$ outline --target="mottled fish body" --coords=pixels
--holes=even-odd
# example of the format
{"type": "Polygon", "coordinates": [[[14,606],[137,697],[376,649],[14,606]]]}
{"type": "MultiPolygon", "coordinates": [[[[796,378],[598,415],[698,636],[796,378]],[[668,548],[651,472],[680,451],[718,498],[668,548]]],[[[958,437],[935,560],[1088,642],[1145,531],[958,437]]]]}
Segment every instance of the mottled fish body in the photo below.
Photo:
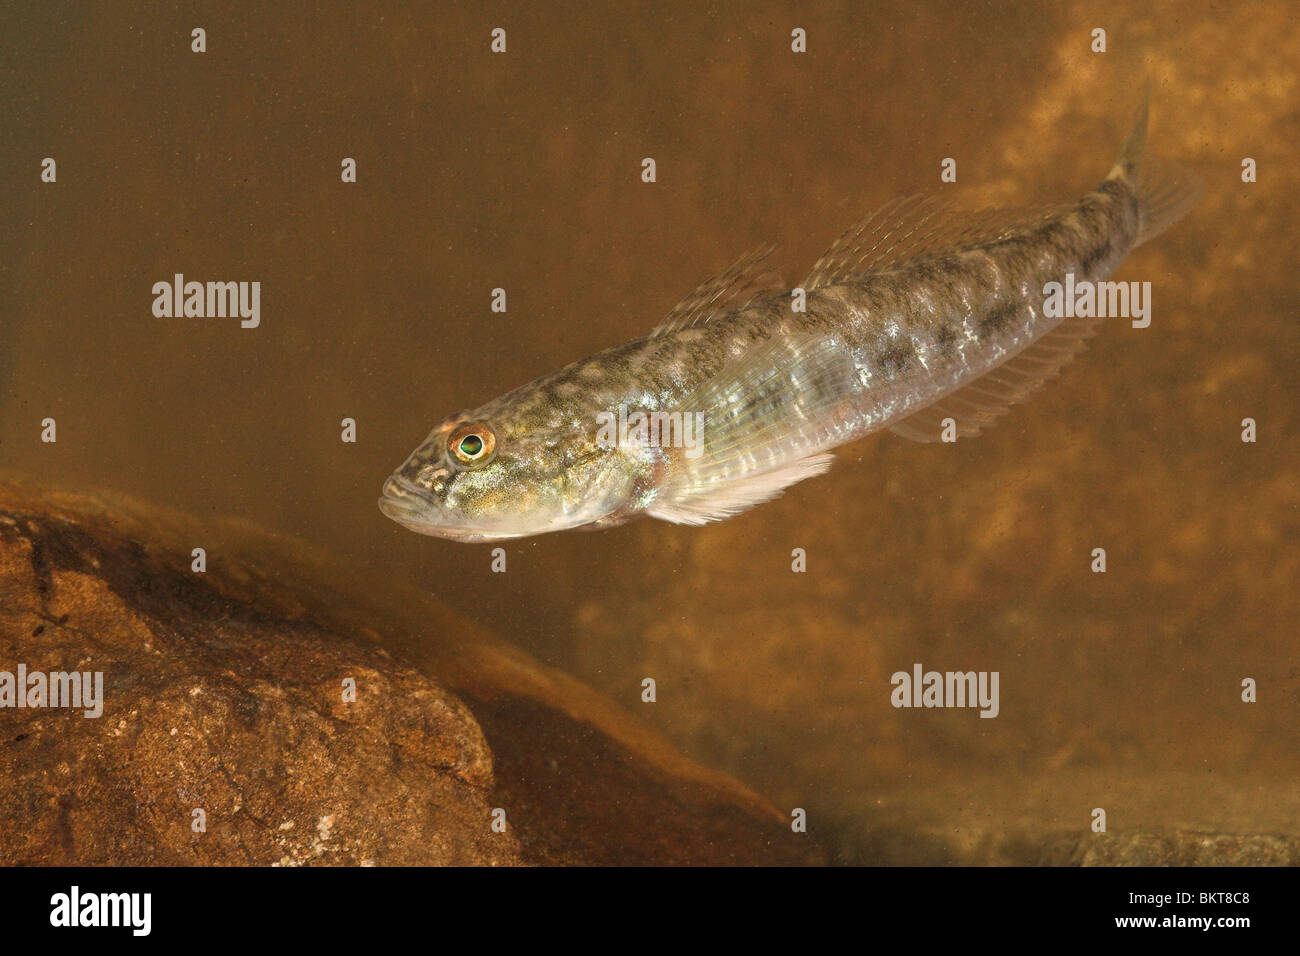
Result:
{"type": "Polygon", "coordinates": [[[1144,102],[1118,163],[1099,187],[1073,204],[1029,210],[958,212],[933,199],[913,198],[890,203],[841,236],[793,293],[762,271],[768,250],[753,253],[685,299],[651,335],[596,354],[443,422],[386,482],[380,509],[414,531],[467,541],[511,538],[576,527],[607,527],[643,515],[698,525],[737,514],[830,467],[832,449],[885,427],[913,440],[938,441],[945,428],[957,436],[974,435],[1069,363],[1098,325],[1097,317],[1065,317],[1046,307],[1048,283],[1102,282],[1132,250],[1184,216],[1199,194],[1195,180],[1177,170],[1141,161],[1147,114],[1144,102]],[[663,426],[612,436],[607,422],[619,411],[663,426]],[[698,448],[674,443],[686,415],[701,423],[698,448]]]}

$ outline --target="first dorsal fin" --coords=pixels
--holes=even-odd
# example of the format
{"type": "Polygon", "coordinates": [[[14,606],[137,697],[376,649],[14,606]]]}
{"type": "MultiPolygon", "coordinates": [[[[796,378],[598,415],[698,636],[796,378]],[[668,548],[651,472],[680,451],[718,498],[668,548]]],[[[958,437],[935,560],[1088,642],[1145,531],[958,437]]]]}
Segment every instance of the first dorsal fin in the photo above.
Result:
{"type": "Polygon", "coordinates": [[[909,261],[992,242],[1009,235],[1033,229],[1069,209],[1065,204],[1034,207],[994,208],[972,211],[954,209],[948,202],[927,195],[914,195],[889,202],[855,224],[836,240],[814,266],[801,286],[807,290],[856,279],[870,273],[887,271],[909,261]]]}
{"type": "Polygon", "coordinates": [[[767,261],[777,247],[766,244],[743,255],[729,268],[718,276],[706,280],[674,306],[668,315],[649,335],[652,339],[672,332],[704,324],[716,316],[741,308],[749,302],[764,295],[784,291],[779,274],[767,267],[767,261]]]}

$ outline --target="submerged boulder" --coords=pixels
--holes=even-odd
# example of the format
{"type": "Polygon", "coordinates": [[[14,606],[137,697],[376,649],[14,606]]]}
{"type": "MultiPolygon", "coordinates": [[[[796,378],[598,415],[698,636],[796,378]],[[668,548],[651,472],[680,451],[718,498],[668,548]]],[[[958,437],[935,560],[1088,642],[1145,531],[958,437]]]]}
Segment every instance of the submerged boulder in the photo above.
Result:
{"type": "Polygon", "coordinates": [[[0,670],[29,683],[39,675],[81,673],[87,693],[75,709],[50,692],[0,709],[0,860],[7,864],[242,864],[803,863],[821,859],[806,837],[791,833],[783,815],[735,781],[692,763],[604,698],[455,616],[424,594],[377,594],[372,581],[350,596],[341,571],[279,539],[236,525],[203,538],[222,542],[199,573],[184,540],[198,540],[195,522],[120,503],[67,499],[0,485],[0,670]],[[397,615],[386,621],[383,606],[396,606],[430,626],[417,633],[397,615]],[[102,674],[102,699],[93,700],[94,674],[102,674]]]}

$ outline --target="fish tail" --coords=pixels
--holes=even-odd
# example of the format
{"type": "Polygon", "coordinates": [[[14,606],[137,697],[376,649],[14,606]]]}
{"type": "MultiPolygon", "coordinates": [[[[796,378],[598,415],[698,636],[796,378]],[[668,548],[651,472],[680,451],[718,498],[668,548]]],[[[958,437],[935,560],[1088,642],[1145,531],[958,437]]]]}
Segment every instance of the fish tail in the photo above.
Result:
{"type": "Polygon", "coordinates": [[[1149,81],[1143,87],[1140,103],[1136,109],[1131,130],[1125,142],[1116,165],[1109,178],[1117,178],[1121,176],[1131,182],[1136,182],[1139,174],[1147,134],[1150,96],[1150,86],[1149,81]]]}
{"type": "Polygon", "coordinates": [[[1184,217],[1201,197],[1204,187],[1199,177],[1183,167],[1144,155],[1148,124],[1150,81],[1145,84],[1132,127],[1114,167],[1107,179],[1125,181],[1134,189],[1138,201],[1139,227],[1135,245],[1140,245],[1152,239],[1184,217]]]}

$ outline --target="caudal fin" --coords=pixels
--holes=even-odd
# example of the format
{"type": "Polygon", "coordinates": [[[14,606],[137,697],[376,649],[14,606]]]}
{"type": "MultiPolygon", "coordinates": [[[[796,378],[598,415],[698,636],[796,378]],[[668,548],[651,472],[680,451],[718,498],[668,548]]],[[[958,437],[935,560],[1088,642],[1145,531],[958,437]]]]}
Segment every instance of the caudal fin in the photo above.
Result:
{"type": "Polygon", "coordinates": [[[1139,229],[1135,244],[1140,245],[1150,240],[1184,217],[1201,197],[1204,187],[1199,177],[1182,166],[1143,155],[1148,123],[1149,82],[1144,88],[1141,101],[1137,109],[1132,129],[1124,145],[1115,167],[1108,178],[1121,178],[1132,184],[1137,194],[1139,206],[1139,229]]]}

